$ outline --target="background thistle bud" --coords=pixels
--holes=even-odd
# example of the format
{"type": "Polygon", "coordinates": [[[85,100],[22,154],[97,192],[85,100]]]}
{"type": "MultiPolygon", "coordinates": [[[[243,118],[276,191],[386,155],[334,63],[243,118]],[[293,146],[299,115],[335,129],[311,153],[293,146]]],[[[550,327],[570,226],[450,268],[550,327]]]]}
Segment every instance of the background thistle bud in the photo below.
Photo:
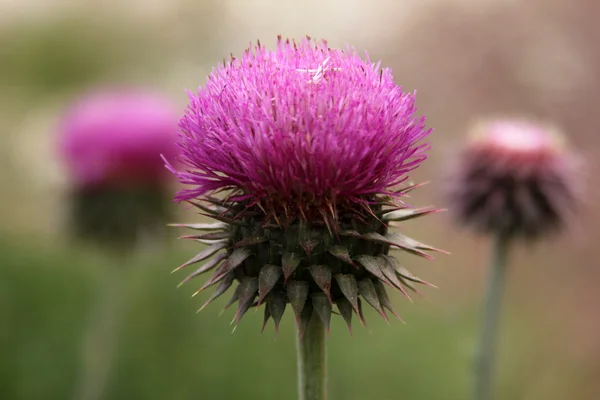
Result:
{"type": "Polygon", "coordinates": [[[75,237],[94,240],[118,247],[130,246],[136,239],[141,229],[155,229],[163,225],[169,213],[168,187],[171,180],[160,158],[161,153],[169,157],[174,156],[176,149],[173,142],[176,137],[177,119],[171,105],[164,98],[140,91],[118,89],[96,91],[80,97],[65,113],[59,135],[59,150],[71,180],[71,223],[75,237]]]}
{"type": "Polygon", "coordinates": [[[554,128],[523,120],[507,120],[484,121],[474,127],[448,178],[447,197],[451,209],[460,223],[481,232],[534,238],[563,226],[572,214],[577,204],[580,181],[578,159],[568,148],[564,136],[554,128]]]}
{"type": "Polygon", "coordinates": [[[188,237],[210,245],[179,268],[207,260],[202,266],[186,278],[184,282],[210,270],[213,274],[198,291],[216,285],[215,290],[203,307],[237,283],[227,307],[237,302],[236,325],[250,307],[265,304],[265,324],[272,318],[277,328],[287,307],[292,309],[301,333],[315,316],[321,319],[327,330],[334,305],[350,327],[353,313],[364,323],[363,300],[387,320],[387,311],[396,315],[386,294],[386,285],[407,294],[406,289],[415,290],[414,283],[427,283],[409,272],[388,254],[391,247],[429,258],[434,248],[388,230],[387,222],[406,220],[431,213],[434,209],[411,209],[399,200],[416,186],[401,186],[410,172],[425,159],[426,144],[421,142],[429,133],[422,118],[415,118],[414,94],[404,93],[393,81],[390,71],[359,57],[353,49],[337,50],[308,38],[300,43],[279,40],[273,52],[258,44],[245,52],[240,59],[232,58],[214,71],[196,95],[190,94],[190,103],[180,123],[180,161],[190,168],[182,172],[166,164],[182,183],[192,187],[179,192],[176,200],[193,202],[202,215],[218,220],[213,224],[182,225],[202,232],[188,237]],[[226,192],[223,198],[214,197],[216,192],[226,192]]]}

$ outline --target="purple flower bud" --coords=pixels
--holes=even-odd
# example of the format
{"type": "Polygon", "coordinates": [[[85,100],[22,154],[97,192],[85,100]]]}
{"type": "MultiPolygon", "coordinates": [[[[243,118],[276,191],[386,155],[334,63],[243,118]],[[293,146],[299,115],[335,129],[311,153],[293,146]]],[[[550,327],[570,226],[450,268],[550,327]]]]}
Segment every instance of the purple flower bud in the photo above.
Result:
{"type": "Polygon", "coordinates": [[[447,194],[451,209],[460,223],[480,232],[501,234],[534,238],[561,227],[572,214],[579,200],[580,180],[579,167],[581,162],[568,148],[564,137],[555,129],[523,120],[493,120],[475,126],[465,146],[459,154],[455,167],[449,175],[447,194]]]}

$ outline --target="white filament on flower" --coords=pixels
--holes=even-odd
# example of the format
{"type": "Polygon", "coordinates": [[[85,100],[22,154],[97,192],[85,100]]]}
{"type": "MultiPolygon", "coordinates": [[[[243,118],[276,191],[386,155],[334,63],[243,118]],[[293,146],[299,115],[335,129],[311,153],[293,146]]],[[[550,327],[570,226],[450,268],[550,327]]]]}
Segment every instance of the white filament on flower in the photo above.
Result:
{"type": "Polygon", "coordinates": [[[327,64],[329,63],[330,57],[327,57],[318,67],[317,69],[297,69],[298,72],[306,72],[313,75],[307,83],[317,83],[324,77],[324,73],[329,70],[334,71],[338,71],[342,68],[328,68],[327,64]]]}

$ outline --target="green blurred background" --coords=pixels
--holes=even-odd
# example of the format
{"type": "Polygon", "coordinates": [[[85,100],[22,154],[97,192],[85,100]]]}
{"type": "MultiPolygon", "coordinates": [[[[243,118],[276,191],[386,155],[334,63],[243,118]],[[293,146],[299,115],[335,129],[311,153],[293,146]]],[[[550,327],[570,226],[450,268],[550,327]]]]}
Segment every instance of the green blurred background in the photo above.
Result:
{"type": "MultiPolygon", "coordinates": [[[[277,339],[271,326],[259,334],[263,312],[250,313],[232,334],[232,309],[219,316],[225,298],[198,314],[194,313],[209,294],[189,298],[203,279],[176,289],[184,274],[168,274],[199,249],[173,240],[163,246],[143,249],[125,263],[95,249],[70,243],[63,231],[68,183],[53,148],[58,116],[67,103],[87,88],[105,84],[139,85],[162,91],[183,109],[186,102],[185,90],[202,85],[211,68],[231,53],[238,54],[254,39],[273,45],[277,34],[299,38],[305,34],[326,38],[333,47],[352,44],[393,69],[395,78],[406,90],[418,90],[420,110],[434,129],[430,159],[413,176],[414,181],[433,181],[413,196],[412,204],[444,206],[439,190],[445,164],[473,117],[505,114],[530,115],[556,122],[588,160],[589,184],[585,207],[566,235],[538,244],[523,244],[514,250],[504,310],[499,362],[498,399],[549,400],[600,399],[600,273],[596,241],[600,236],[597,187],[591,184],[600,142],[600,46],[600,4],[594,0],[483,0],[328,1],[222,0],[174,0],[87,1],[35,0],[24,2],[1,0],[0,5],[0,253],[0,400],[76,399],[86,331],[105,286],[116,287],[113,304],[119,329],[114,341],[115,352],[102,399],[295,399],[295,359],[293,317],[287,313],[277,339]]],[[[453,253],[431,262],[400,255],[415,273],[441,287],[412,302],[395,295],[393,302],[407,324],[394,321],[388,327],[373,311],[366,314],[370,332],[356,324],[352,338],[339,318],[334,321],[328,346],[331,399],[391,399],[456,400],[469,399],[488,242],[452,228],[448,216],[439,214],[406,225],[409,235],[453,253]]],[[[177,220],[195,222],[199,218],[179,207],[177,220]]],[[[92,350],[92,358],[107,356],[103,347],[92,350]]]]}

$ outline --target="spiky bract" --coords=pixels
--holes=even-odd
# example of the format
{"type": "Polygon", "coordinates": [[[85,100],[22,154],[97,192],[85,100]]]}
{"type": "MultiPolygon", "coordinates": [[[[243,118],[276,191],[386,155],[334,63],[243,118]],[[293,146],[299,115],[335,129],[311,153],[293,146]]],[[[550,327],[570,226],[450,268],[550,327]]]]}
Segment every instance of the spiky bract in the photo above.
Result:
{"type": "Polygon", "coordinates": [[[392,221],[403,221],[436,212],[436,209],[414,209],[392,206],[382,199],[373,198],[373,206],[361,215],[349,212],[340,214],[337,221],[338,236],[332,236],[323,220],[309,221],[297,219],[282,226],[272,222],[265,223],[265,213],[258,208],[249,208],[237,202],[212,200],[213,207],[196,204],[202,213],[220,221],[213,224],[183,224],[179,226],[209,232],[185,237],[205,243],[208,247],[176,270],[207,260],[203,265],[185,278],[182,284],[203,273],[214,270],[212,276],[196,293],[217,284],[216,289],[202,308],[227,291],[235,281],[239,282],[226,308],[238,301],[238,308],[234,319],[237,324],[249,308],[265,303],[265,325],[271,317],[277,328],[288,302],[294,312],[299,328],[303,333],[314,311],[328,329],[333,304],[350,326],[353,311],[364,324],[361,297],[387,321],[386,308],[397,317],[387,296],[385,286],[396,288],[407,296],[406,288],[418,293],[414,283],[430,284],[412,274],[393,257],[387,254],[391,247],[431,259],[429,252],[439,250],[399,234],[389,232],[387,222],[392,221]]]}
{"type": "Polygon", "coordinates": [[[480,232],[535,238],[564,226],[579,202],[580,183],[579,160],[567,147],[564,138],[556,129],[524,120],[514,120],[506,119],[479,123],[475,126],[465,147],[459,154],[455,166],[448,175],[447,196],[450,207],[461,224],[480,232]]]}

